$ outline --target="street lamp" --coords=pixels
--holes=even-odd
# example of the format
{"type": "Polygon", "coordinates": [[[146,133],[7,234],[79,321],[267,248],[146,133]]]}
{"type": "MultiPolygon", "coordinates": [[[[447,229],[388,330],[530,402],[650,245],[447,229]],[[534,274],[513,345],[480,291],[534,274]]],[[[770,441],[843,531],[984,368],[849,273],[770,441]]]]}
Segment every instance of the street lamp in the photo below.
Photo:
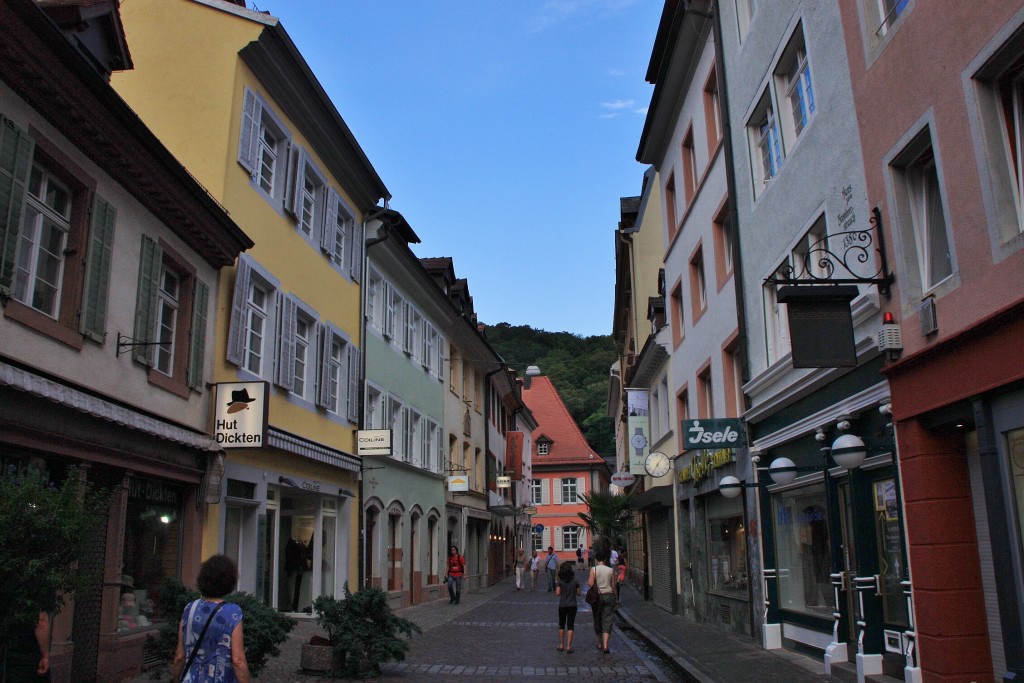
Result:
{"type": "MultiPolygon", "coordinates": [[[[822,448],[824,463],[822,467],[797,466],[790,458],[780,457],[772,461],[768,468],[756,468],[762,471],[767,469],[774,483],[784,485],[792,483],[799,472],[828,471],[828,455],[830,454],[837,465],[847,470],[858,469],[867,457],[867,448],[861,437],[847,433],[839,436],[830,447],[822,448]]],[[[739,480],[737,477],[729,475],[722,478],[719,483],[719,491],[725,498],[736,498],[743,488],[758,487],[758,483],[748,484],[739,480]]]]}

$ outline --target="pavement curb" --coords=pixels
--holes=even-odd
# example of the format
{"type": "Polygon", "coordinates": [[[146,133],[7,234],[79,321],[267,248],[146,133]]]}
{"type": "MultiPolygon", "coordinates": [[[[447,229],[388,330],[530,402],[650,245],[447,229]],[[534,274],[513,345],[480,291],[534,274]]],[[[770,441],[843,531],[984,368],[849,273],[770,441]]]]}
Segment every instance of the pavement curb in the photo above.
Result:
{"type": "Polygon", "coordinates": [[[720,683],[703,672],[695,663],[685,657],[677,648],[642,625],[632,614],[632,610],[619,606],[618,613],[621,618],[647,641],[661,652],[663,656],[670,660],[700,683],[720,683]]]}

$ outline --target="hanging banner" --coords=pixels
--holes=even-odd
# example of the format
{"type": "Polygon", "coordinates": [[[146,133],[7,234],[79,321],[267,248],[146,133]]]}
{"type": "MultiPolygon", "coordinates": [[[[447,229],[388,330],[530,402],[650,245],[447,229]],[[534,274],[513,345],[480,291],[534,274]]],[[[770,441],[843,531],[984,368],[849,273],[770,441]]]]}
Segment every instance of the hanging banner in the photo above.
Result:
{"type": "Polygon", "coordinates": [[[469,491],[469,484],[468,475],[464,474],[456,474],[448,477],[448,491],[453,492],[465,492],[469,491]]]}
{"type": "Polygon", "coordinates": [[[387,456],[392,456],[392,430],[388,429],[378,429],[374,430],[356,430],[356,455],[361,457],[374,455],[387,456]]]}
{"type": "Polygon", "coordinates": [[[627,389],[627,451],[629,455],[629,472],[635,475],[643,475],[645,471],[644,463],[648,453],[649,442],[649,391],[644,389],[627,389]]]}
{"type": "Polygon", "coordinates": [[[499,475],[496,480],[496,487],[499,489],[505,489],[511,487],[511,476],[499,475]]]}

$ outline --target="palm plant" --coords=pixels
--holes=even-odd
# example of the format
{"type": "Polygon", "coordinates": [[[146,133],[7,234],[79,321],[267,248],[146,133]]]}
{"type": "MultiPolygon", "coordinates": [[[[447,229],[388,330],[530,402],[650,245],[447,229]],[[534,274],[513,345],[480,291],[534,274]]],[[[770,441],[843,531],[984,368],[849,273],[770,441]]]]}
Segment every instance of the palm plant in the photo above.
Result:
{"type": "Polygon", "coordinates": [[[579,497],[588,508],[588,512],[581,512],[577,515],[585,522],[595,543],[601,539],[614,545],[621,545],[627,533],[638,528],[633,521],[633,503],[632,496],[624,494],[620,495],[605,491],[594,491],[579,497]]]}

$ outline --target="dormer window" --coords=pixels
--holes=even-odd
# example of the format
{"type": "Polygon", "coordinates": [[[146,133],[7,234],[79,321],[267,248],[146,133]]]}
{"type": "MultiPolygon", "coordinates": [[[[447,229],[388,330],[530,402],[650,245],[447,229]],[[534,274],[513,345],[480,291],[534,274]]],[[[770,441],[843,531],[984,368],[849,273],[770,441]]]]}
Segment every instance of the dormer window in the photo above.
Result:
{"type": "Polygon", "coordinates": [[[542,439],[544,440],[538,440],[537,445],[538,455],[548,455],[550,451],[551,440],[542,439]]]}

